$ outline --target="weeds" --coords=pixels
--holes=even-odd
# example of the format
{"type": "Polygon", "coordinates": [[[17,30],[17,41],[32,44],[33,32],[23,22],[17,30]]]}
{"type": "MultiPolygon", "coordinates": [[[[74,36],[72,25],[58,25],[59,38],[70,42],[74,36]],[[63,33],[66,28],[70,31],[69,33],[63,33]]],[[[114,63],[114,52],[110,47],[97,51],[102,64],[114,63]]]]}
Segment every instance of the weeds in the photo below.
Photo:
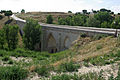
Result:
{"type": "Polygon", "coordinates": [[[28,71],[24,69],[20,68],[22,67],[16,66],[13,66],[9,67],[0,67],[0,80],[24,80],[28,75],[28,71]]]}

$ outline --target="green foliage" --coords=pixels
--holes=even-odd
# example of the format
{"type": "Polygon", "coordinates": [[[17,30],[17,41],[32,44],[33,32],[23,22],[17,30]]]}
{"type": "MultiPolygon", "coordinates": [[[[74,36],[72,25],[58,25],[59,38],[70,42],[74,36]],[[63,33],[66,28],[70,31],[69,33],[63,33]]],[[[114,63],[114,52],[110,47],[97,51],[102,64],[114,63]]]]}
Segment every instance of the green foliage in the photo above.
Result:
{"type": "Polygon", "coordinates": [[[23,42],[25,46],[25,48],[32,50],[36,49],[35,48],[35,46],[38,42],[39,44],[41,40],[41,27],[38,23],[37,21],[30,19],[28,21],[27,19],[26,25],[24,27],[23,32],[24,30],[23,42]]]}
{"type": "Polygon", "coordinates": [[[106,22],[101,23],[101,27],[104,28],[111,28],[111,24],[110,23],[105,21],[106,22]]]}
{"type": "Polygon", "coordinates": [[[23,9],[22,8],[21,13],[25,13],[25,10],[23,9]]]}
{"type": "Polygon", "coordinates": [[[47,22],[48,24],[52,24],[53,23],[53,19],[52,15],[48,15],[47,18],[47,22]]]}
{"type": "Polygon", "coordinates": [[[102,44],[100,44],[96,46],[97,51],[98,50],[102,49],[102,44]]]}
{"type": "Polygon", "coordinates": [[[79,75],[76,74],[72,75],[64,74],[55,76],[51,76],[53,77],[49,80],[105,80],[102,76],[97,74],[98,73],[87,73],[89,74],[79,75]]]}
{"type": "Polygon", "coordinates": [[[68,13],[72,13],[72,11],[68,11],[68,13]]]}
{"type": "Polygon", "coordinates": [[[35,73],[36,72],[41,76],[46,76],[46,77],[50,75],[49,70],[49,68],[45,66],[41,66],[43,67],[38,67],[35,69],[35,73]]]}
{"type": "Polygon", "coordinates": [[[86,67],[90,67],[89,66],[88,62],[84,62],[84,66],[86,67]]]}
{"type": "Polygon", "coordinates": [[[108,10],[104,8],[100,9],[101,12],[106,12],[111,13],[111,10],[108,10]]]}
{"type": "Polygon", "coordinates": [[[84,38],[88,36],[86,33],[83,33],[79,36],[83,38],[84,38]]]}
{"type": "Polygon", "coordinates": [[[109,14],[111,13],[105,12],[100,12],[94,15],[95,19],[99,20],[101,24],[102,23],[105,21],[110,22],[114,21],[113,20],[113,19],[111,15],[109,14]]]}
{"type": "Polygon", "coordinates": [[[4,56],[2,59],[2,61],[6,61],[10,60],[9,56],[4,56]]]}
{"type": "Polygon", "coordinates": [[[5,11],[5,16],[8,16],[9,19],[9,15],[10,16],[13,14],[11,10],[7,11],[5,11]]]}
{"type": "Polygon", "coordinates": [[[16,49],[17,48],[18,40],[18,35],[19,27],[17,26],[5,25],[3,29],[4,29],[5,35],[5,39],[7,43],[9,50],[16,49]]]}
{"type": "Polygon", "coordinates": [[[100,27],[100,21],[95,19],[94,17],[91,17],[87,18],[87,20],[86,25],[90,27],[100,27]]]}
{"type": "Polygon", "coordinates": [[[51,80],[71,80],[72,76],[71,75],[63,74],[60,76],[61,75],[55,76],[53,76],[51,80]]]}
{"type": "Polygon", "coordinates": [[[13,66],[9,67],[0,67],[0,80],[24,80],[28,75],[28,71],[24,69],[20,68],[22,67],[16,66],[13,66]]]}
{"type": "Polygon", "coordinates": [[[82,10],[83,14],[87,14],[87,10],[82,10]]]}
{"type": "Polygon", "coordinates": [[[78,67],[79,66],[75,65],[71,60],[71,62],[65,63],[63,63],[59,66],[58,71],[67,72],[67,71],[70,72],[77,71],[78,67]]]}
{"type": "Polygon", "coordinates": [[[119,29],[120,29],[120,17],[119,17],[115,18],[115,19],[112,23],[112,28],[119,29]]]}
{"type": "Polygon", "coordinates": [[[7,11],[5,10],[1,10],[1,13],[5,13],[7,11]]]}
{"type": "Polygon", "coordinates": [[[71,16],[64,18],[58,18],[58,24],[62,25],[66,25],[79,26],[83,26],[86,21],[87,18],[88,17],[82,14],[76,14],[78,15],[71,16]]]}
{"type": "Polygon", "coordinates": [[[5,33],[3,29],[1,29],[0,32],[0,49],[3,49],[4,48],[5,40],[5,33]]]}
{"type": "Polygon", "coordinates": [[[15,49],[18,41],[18,27],[16,26],[5,25],[3,29],[4,29],[6,42],[7,42],[9,49],[15,49]]]}
{"type": "Polygon", "coordinates": [[[101,40],[99,39],[109,36],[106,34],[107,35],[104,34],[99,34],[95,35],[91,38],[94,40],[101,40]]]}

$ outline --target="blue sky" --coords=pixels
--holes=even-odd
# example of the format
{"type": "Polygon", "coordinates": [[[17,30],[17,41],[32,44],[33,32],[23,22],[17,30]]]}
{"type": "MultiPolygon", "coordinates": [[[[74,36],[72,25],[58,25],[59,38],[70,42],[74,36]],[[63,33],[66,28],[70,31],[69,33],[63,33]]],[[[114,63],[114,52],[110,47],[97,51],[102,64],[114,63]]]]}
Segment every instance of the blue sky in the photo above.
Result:
{"type": "Polygon", "coordinates": [[[21,9],[25,9],[27,11],[53,11],[62,12],[66,12],[70,10],[73,12],[79,12],[83,10],[83,9],[87,9],[89,11],[93,10],[91,9],[98,10],[101,8],[105,8],[110,9],[116,13],[120,12],[120,0],[0,0],[0,10],[5,9],[5,10],[9,10],[9,9],[15,12],[20,12],[21,9]]]}

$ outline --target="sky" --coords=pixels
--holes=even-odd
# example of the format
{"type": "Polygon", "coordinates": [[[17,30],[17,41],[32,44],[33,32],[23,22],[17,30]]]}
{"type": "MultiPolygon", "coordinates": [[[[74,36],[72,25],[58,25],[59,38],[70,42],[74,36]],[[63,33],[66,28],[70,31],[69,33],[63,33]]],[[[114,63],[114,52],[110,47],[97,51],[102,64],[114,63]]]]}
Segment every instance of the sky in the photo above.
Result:
{"type": "Polygon", "coordinates": [[[84,9],[88,10],[89,11],[93,10],[91,9],[96,10],[98,10],[102,8],[110,9],[111,10],[115,12],[116,13],[120,13],[120,0],[0,0],[0,10],[12,10],[14,12],[19,12],[23,9],[25,9],[26,12],[34,11],[38,11],[53,12],[66,12],[71,11],[75,13],[76,12],[80,12],[84,9]]]}

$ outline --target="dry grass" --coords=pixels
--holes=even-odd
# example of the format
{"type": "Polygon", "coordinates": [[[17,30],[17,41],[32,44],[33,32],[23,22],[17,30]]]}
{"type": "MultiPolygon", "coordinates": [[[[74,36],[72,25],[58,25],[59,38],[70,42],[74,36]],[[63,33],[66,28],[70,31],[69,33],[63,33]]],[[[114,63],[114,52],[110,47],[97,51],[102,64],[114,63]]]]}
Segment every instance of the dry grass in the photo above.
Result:
{"type": "Polygon", "coordinates": [[[4,17],[4,18],[0,20],[0,29],[3,27],[5,22],[8,21],[8,17],[4,17]]]}
{"type": "Polygon", "coordinates": [[[64,18],[70,15],[74,15],[71,13],[57,12],[29,12],[25,14],[18,14],[17,16],[23,19],[31,18],[39,21],[40,22],[46,23],[44,22],[46,22],[46,18],[48,15],[52,15],[54,20],[53,19],[53,23],[57,23],[58,19],[58,17],[63,17],[64,18]]]}
{"type": "Polygon", "coordinates": [[[103,39],[91,42],[89,44],[85,45],[82,46],[78,51],[79,54],[73,58],[74,60],[78,62],[79,61],[83,61],[81,60],[88,59],[89,58],[98,56],[102,55],[112,52],[116,51],[114,50],[117,49],[117,45],[116,47],[117,43],[117,39],[116,38],[106,37],[108,38],[103,38],[103,39]],[[97,46],[101,46],[101,50],[100,48],[98,51],[97,46]]]}
{"type": "MultiPolygon", "coordinates": [[[[8,21],[8,17],[4,16],[3,19],[0,20],[0,29],[6,24],[4,23],[8,21]]],[[[11,25],[15,25],[17,23],[13,20],[10,24],[11,25]]]]}
{"type": "Polygon", "coordinates": [[[93,41],[92,42],[89,38],[85,38],[85,40],[81,39],[80,41],[79,39],[75,42],[73,43],[76,43],[74,47],[71,48],[72,50],[73,51],[78,54],[75,54],[77,55],[72,56],[72,59],[71,57],[62,59],[63,60],[57,61],[57,62],[53,64],[53,66],[57,66],[64,62],[69,61],[67,60],[71,60],[75,62],[80,62],[84,60],[98,56],[105,55],[103,54],[108,54],[112,52],[114,53],[115,52],[118,50],[117,43],[117,38],[107,37],[108,38],[103,38],[99,40],[93,41]],[[98,47],[100,44],[101,48],[99,49],[97,49],[97,45],[98,47]],[[81,45],[82,42],[83,45],[81,45]],[[77,44],[77,48],[76,46],[77,44]]]}

